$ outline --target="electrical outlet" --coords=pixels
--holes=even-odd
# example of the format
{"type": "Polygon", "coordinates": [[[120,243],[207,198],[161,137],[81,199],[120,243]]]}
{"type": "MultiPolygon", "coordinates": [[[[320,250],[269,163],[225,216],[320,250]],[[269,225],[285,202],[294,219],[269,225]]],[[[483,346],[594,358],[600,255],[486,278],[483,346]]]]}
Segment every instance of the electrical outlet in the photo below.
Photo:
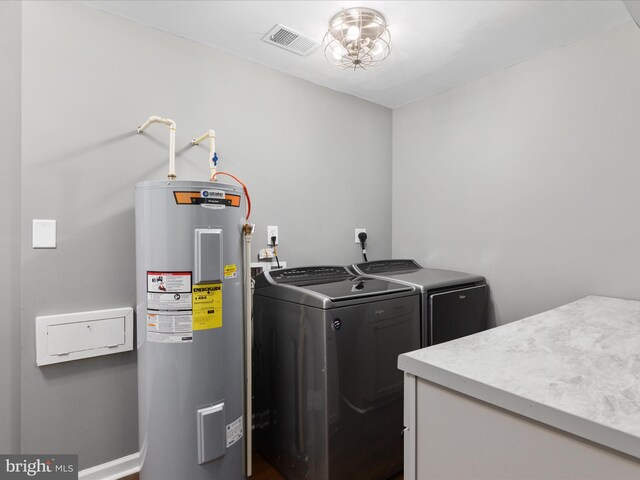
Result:
{"type": "Polygon", "coordinates": [[[276,237],[275,245],[279,245],[278,226],[267,226],[267,243],[269,246],[273,246],[272,241],[272,237],[276,237]]]}
{"type": "Polygon", "coordinates": [[[361,233],[366,233],[366,228],[355,228],[355,242],[356,244],[360,244],[360,240],[358,236],[360,232],[361,233]]]}

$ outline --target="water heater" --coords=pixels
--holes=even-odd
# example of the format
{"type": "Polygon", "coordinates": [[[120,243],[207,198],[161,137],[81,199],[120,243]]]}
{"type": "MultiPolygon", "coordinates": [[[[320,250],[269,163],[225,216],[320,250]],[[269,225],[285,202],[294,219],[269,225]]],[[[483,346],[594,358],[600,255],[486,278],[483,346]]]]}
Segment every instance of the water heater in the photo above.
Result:
{"type": "Polygon", "coordinates": [[[141,463],[140,480],[225,480],[244,479],[243,467],[244,407],[242,223],[246,199],[239,187],[217,183],[178,181],[149,181],[136,185],[137,332],[140,459],[141,463]]]}

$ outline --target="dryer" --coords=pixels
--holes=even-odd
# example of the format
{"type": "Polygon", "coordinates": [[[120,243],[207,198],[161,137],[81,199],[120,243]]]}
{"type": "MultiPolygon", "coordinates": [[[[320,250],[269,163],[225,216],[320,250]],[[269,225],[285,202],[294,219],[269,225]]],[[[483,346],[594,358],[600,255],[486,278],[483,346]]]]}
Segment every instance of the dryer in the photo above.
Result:
{"type": "Polygon", "coordinates": [[[418,349],[420,345],[420,303],[415,287],[386,279],[354,275],[344,266],[321,266],[277,270],[263,273],[256,278],[254,297],[254,387],[255,437],[257,449],[289,479],[341,480],[350,478],[384,480],[401,471],[403,466],[403,375],[396,367],[398,354],[418,349]]]}
{"type": "Polygon", "coordinates": [[[373,276],[390,280],[418,288],[421,295],[421,347],[426,347],[458,338],[485,330],[487,326],[488,287],[485,278],[478,275],[439,269],[424,268],[415,261],[408,259],[394,259],[366,262],[352,265],[351,270],[356,274],[373,276]]]}

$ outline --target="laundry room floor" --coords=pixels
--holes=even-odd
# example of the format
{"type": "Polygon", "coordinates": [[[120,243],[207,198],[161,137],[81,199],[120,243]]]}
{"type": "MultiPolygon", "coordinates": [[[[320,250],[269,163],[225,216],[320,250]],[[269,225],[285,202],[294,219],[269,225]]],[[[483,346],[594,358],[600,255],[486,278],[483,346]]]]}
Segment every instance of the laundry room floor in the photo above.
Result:
{"type": "Polygon", "coordinates": [[[252,456],[252,473],[251,480],[286,480],[284,476],[279,472],[261,455],[254,450],[252,456]]]}
{"type": "MultiPolygon", "coordinates": [[[[251,480],[286,480],[284,476],[280,473],[258,453],[254,451],[253,454],[253,470],[251,480]]],[[[139,480],[139,476],[137,473],[120,479],[121,480],[139,480]]],[[[403,480],[403,474],[401,473],[388,480],[403,480]]]]}
{"type": "MultiPolygon", "coordinates": [[[[286,480],[284,476],[281,474],[273,467],[258,453],[254,452],[253,455],[253,470],[251,478],[253,480],[286,480]]],[[[139,475],[136,473],[120,479],[121,480],[139,480],[139,475]]]]}

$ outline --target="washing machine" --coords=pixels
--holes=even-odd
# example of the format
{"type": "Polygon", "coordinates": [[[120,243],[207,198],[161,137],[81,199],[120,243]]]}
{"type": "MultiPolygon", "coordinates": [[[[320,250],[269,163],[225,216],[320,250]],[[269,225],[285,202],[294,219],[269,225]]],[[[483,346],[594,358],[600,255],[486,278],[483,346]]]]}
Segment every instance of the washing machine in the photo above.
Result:
{"type": "Polygon", "coordinates": [[[350,267],[354,274],[373,276],[377,278],[390,280],[417,288],[420,292],[421,318],[421,348],[445,342],[485,330],[487,326],[488,287],[483,276],[447,270],[424,268],[412,259],[392,259],[355,264],[350,267]]]}
{"type": "Polygon", "coordinates": [[[398,354],[418,349],[420,345],[420,298],[414,286],[386,279],[355,275],[342,265],[273,270],[256,277],[254,297],[254,434],[257,450],[289,479],[340,480],[355,478],[366,480],[384,480],[403,470],[403,375],[396,367],[398,354]]]}

